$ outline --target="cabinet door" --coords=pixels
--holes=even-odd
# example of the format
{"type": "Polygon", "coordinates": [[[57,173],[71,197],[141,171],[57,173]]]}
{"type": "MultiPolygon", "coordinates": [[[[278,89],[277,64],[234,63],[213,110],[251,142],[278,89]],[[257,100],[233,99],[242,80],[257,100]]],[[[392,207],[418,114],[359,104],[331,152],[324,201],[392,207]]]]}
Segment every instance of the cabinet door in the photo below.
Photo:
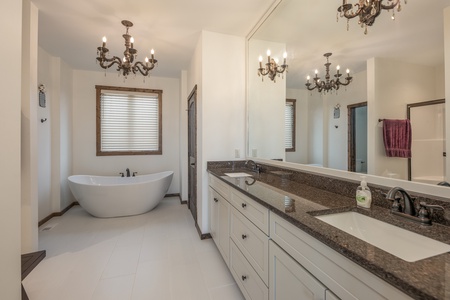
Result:
{"type": "Polygon", "coordinates": [[[217,245],[227,265],[229,265],[229,254],[230,232],[230,204],[223,198],[219,196],[219,202],[215,203],[218,207],[217,219],[218,221],[218,226],[217,233],[218,231],[217,245]]]}
{"type": "Polygon", "coordinates": [[[324,300],[325,298],[326,287],[324,286],[300,265],[280,248],[272,241],[270,241],[269,246],[270,267],[269,290],[270,295],[269,300],[290,300],[294,299],[311,300],[324,300]]]}
{"type": "Polygon", "coordinates": [[[209,199],[210,219],[210,232],[211,236],[216,244],[219,242],[217,242],[218,234],[218,200],[219,202],[218,197],[219,199],[217,192],[215,191],[210,187],[209,188],[208,195],[209,199]]]}

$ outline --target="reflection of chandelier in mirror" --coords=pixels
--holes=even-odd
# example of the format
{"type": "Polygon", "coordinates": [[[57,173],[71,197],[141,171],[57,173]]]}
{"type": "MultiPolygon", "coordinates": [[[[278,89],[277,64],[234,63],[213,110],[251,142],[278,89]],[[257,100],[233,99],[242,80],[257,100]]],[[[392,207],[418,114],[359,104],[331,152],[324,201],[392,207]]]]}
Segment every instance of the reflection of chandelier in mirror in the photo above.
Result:
{"type": "Polygon", "coordinates": [[[325,80],[321,81],[320,77],[318,77],[318,69],[315,70],[315,77],[313,78],[314,84],[311,88],[312,83],[310,83],[310,78],[309,74],[307,77],[307,81],[306,85],[308,90],[313,90],[317,88],[318,92],[328,92],[333,89],[338,90],[340,85],[347,86],[352,80],[349,69],[346,70],[347,76],[345,78],[346,82],[341,82],[339,78],[343,75],[339,72],[340,70],[339,64],[336,68],[336,74],[333,76],[337,79],[330,79],[329,68],[331,64],[329,62],[329,58],[333,53],[325,53],[324,55],[328,62],[324,64],[326,71],[325,80]]]}
{"type": "MultiPolygon", "coordinates": [[[[343,17],[347,18],[347,32],[349,29],[349,19],[359,16],[358,24],[360,24],[362,28],[366,28],[365,29],[364,33],[367,34],[367,26],[372,26],[375,21],[375,18],[379,16],[382,10],[388,10],[393,9],[392,18],[394,21],[395,17],[395,9],[399,12],[401,11],[401,0],[386,0],[386,4],[383,4],[384,0],[360,0],[354,5],[348,3],[348,0],[343,0],[343,4],[337,8],[338,13],[337,20],[339,20],[339,17],[343,17]]],[[[407,0],[404,0],[405,4],[407,3],[407,0]]]]}
{"type": "Polygon", "coordinates": [[[258,76],[263,76],[262,79],[263,81],[264,76],[268,75],[268,76],[272,81],[276,82],[276,75],[280,76],[281,73],[282,75],[285,71],[287,72],[288,65],[286,63],[287,52],[284,52],[283,57],[284,60],[282,65],[278,65],[278,59],[274,58],[276,59],[270,57],[272,51],[268,50],[267,51],[268,61],[265,68],[263,68],[262,63],[263,59],[262,56],[259,56],[259,61],[258,76]]]}
{"type": "Polygon", "coordinates": [[[97,53],[98,57],[96,58],[99,63],[101,68],[105,69],[109,68],[115,64],[117,64],[117,71],[121,72],[125,77],[131,73],[135,74],[139,71],[143,76],[149,76],[149,71],[154,68],[157,61],[154,57],[154,49],[151,50],[151,58],[146,57],[144,63],[140,62],[141,61],[134,62],[137,55],[137,51],[134,47],[134,38],[130,35],[128,33],[129,28],[133,26],[133,23],[127,20],[123,20],[121,23],[126,27],[126,33],[122,35],[125,40],[125,48],[124,55],[122,59],[114,55],[112,58],[107,58],[106,56],[109,50],[106,46],[106,37],[103,37],[103,41],[102,46],[97,48],[97,53]]]}

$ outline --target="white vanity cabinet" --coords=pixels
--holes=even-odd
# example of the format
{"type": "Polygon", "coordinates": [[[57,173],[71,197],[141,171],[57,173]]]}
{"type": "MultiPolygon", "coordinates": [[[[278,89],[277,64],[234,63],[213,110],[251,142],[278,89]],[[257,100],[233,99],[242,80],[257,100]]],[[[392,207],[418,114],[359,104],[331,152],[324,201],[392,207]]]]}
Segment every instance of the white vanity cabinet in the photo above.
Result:
{"type": "Polygon", "coordinates": [[[230,209],[231,207],[229,203],[225,198],[229,190],[227,186],[217,180],[212,180],[210,175],[209,199],[210,219],[210,233],[215,243],[226,263],[229,267],[229,258],[230,228],[230,209]]]}
{"type": "Polygon", "coordinates": [[[326,296],[327,288],[315,278],[276,244],[272,241],[270,241],[269,254],[271,265],[270,283],[269,288],[270,293],[269,300],[287,300],[292,299],[313,300],[338,299],[326,296]]]}
{"type": "MultiPolygon", "coordinates": [[[[376,300],[383,299],[410,300],[410,297],[348,259],[279,216],[271,212],[270,219],[270,236],[273,241],[314,277],[329,289],[327,299],[355,299],[376,300]]],[[[272,290],[272,281],[269,287],[272,290]]]]}
{"type": "Polygon", "coordinates": [[[403,300],[410,300],[410,297],[316,239],[282,217],[272,212],[267,208],[214,176],[209,174],[209,195],[211,235],[246,300],[291,300],[295,299],[330,300],[348,299],[353,300],[363,299],[368,300],[390,299],[403,300]]]}

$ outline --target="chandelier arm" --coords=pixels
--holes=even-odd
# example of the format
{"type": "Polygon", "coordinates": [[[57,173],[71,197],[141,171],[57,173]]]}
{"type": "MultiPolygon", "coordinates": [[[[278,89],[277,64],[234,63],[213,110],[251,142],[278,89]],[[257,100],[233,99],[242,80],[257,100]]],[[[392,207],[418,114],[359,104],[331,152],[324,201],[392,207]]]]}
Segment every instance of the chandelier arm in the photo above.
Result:
{"type": "Polygon", "coordinates": [[[389,5],[390,4],[384,4],[381,2],[380,4],[381,8],[386,10],[395,8],[399,3],[402,0],[397,0],[395,1],[389,5]]]}
{"type": "Polygon", "coordinates": [[[140,72],[143,76],[147,76],[149,75],[149,71],[153,69],[154,68],[154,64],[152,64],[149,66],[144,65],[142,62],[136,62],[133,67],[133,71],[136,72],[136,70],[140,72]]]}
{"type": "Polygon", "coordinates": [[[119,57],[115,56],[111,58],[100,57],[96,58],[99,60],[100,66],[101,67],[104,69],[105,69],[109,68],[115,64],[117,64],[119,69],[120,68],[122,67],[122,61],[119,57]],[[109,63],[110,64],[105,64],[105,62],[109,63]]]}
{"type": "Polygon", "coordinates": [[[259,70],[261,75],[265,76],[269,74],[270,72],[270,70],[261,68],[259,70]]]}
{"type": "Polygon", "coordinates": [[[358,9],[354,12],[353,11],[353,7],[351,7],[347,9],[344,8],[344,17],[348,18],[346,19],[350,19],[354,18],[360,14],[363,9],[363,7],[358,3],[354,5],[356,7],[357,5],[358,9]]]}

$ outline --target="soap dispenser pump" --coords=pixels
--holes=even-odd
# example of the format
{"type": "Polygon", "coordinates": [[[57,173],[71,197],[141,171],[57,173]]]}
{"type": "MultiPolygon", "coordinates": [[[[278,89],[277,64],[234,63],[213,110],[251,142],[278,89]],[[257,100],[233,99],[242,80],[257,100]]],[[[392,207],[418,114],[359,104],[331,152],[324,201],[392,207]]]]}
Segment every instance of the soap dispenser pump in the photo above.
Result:
{"type": "Polygon", "coordinates": [[[356,198],[357,206],[365,208],[370,208],[372,200],[371,193],[370,189],[368,188],[367,183],[365,180],[366,176],[361,176],[361,182],[356,191],[356,198]]]}

